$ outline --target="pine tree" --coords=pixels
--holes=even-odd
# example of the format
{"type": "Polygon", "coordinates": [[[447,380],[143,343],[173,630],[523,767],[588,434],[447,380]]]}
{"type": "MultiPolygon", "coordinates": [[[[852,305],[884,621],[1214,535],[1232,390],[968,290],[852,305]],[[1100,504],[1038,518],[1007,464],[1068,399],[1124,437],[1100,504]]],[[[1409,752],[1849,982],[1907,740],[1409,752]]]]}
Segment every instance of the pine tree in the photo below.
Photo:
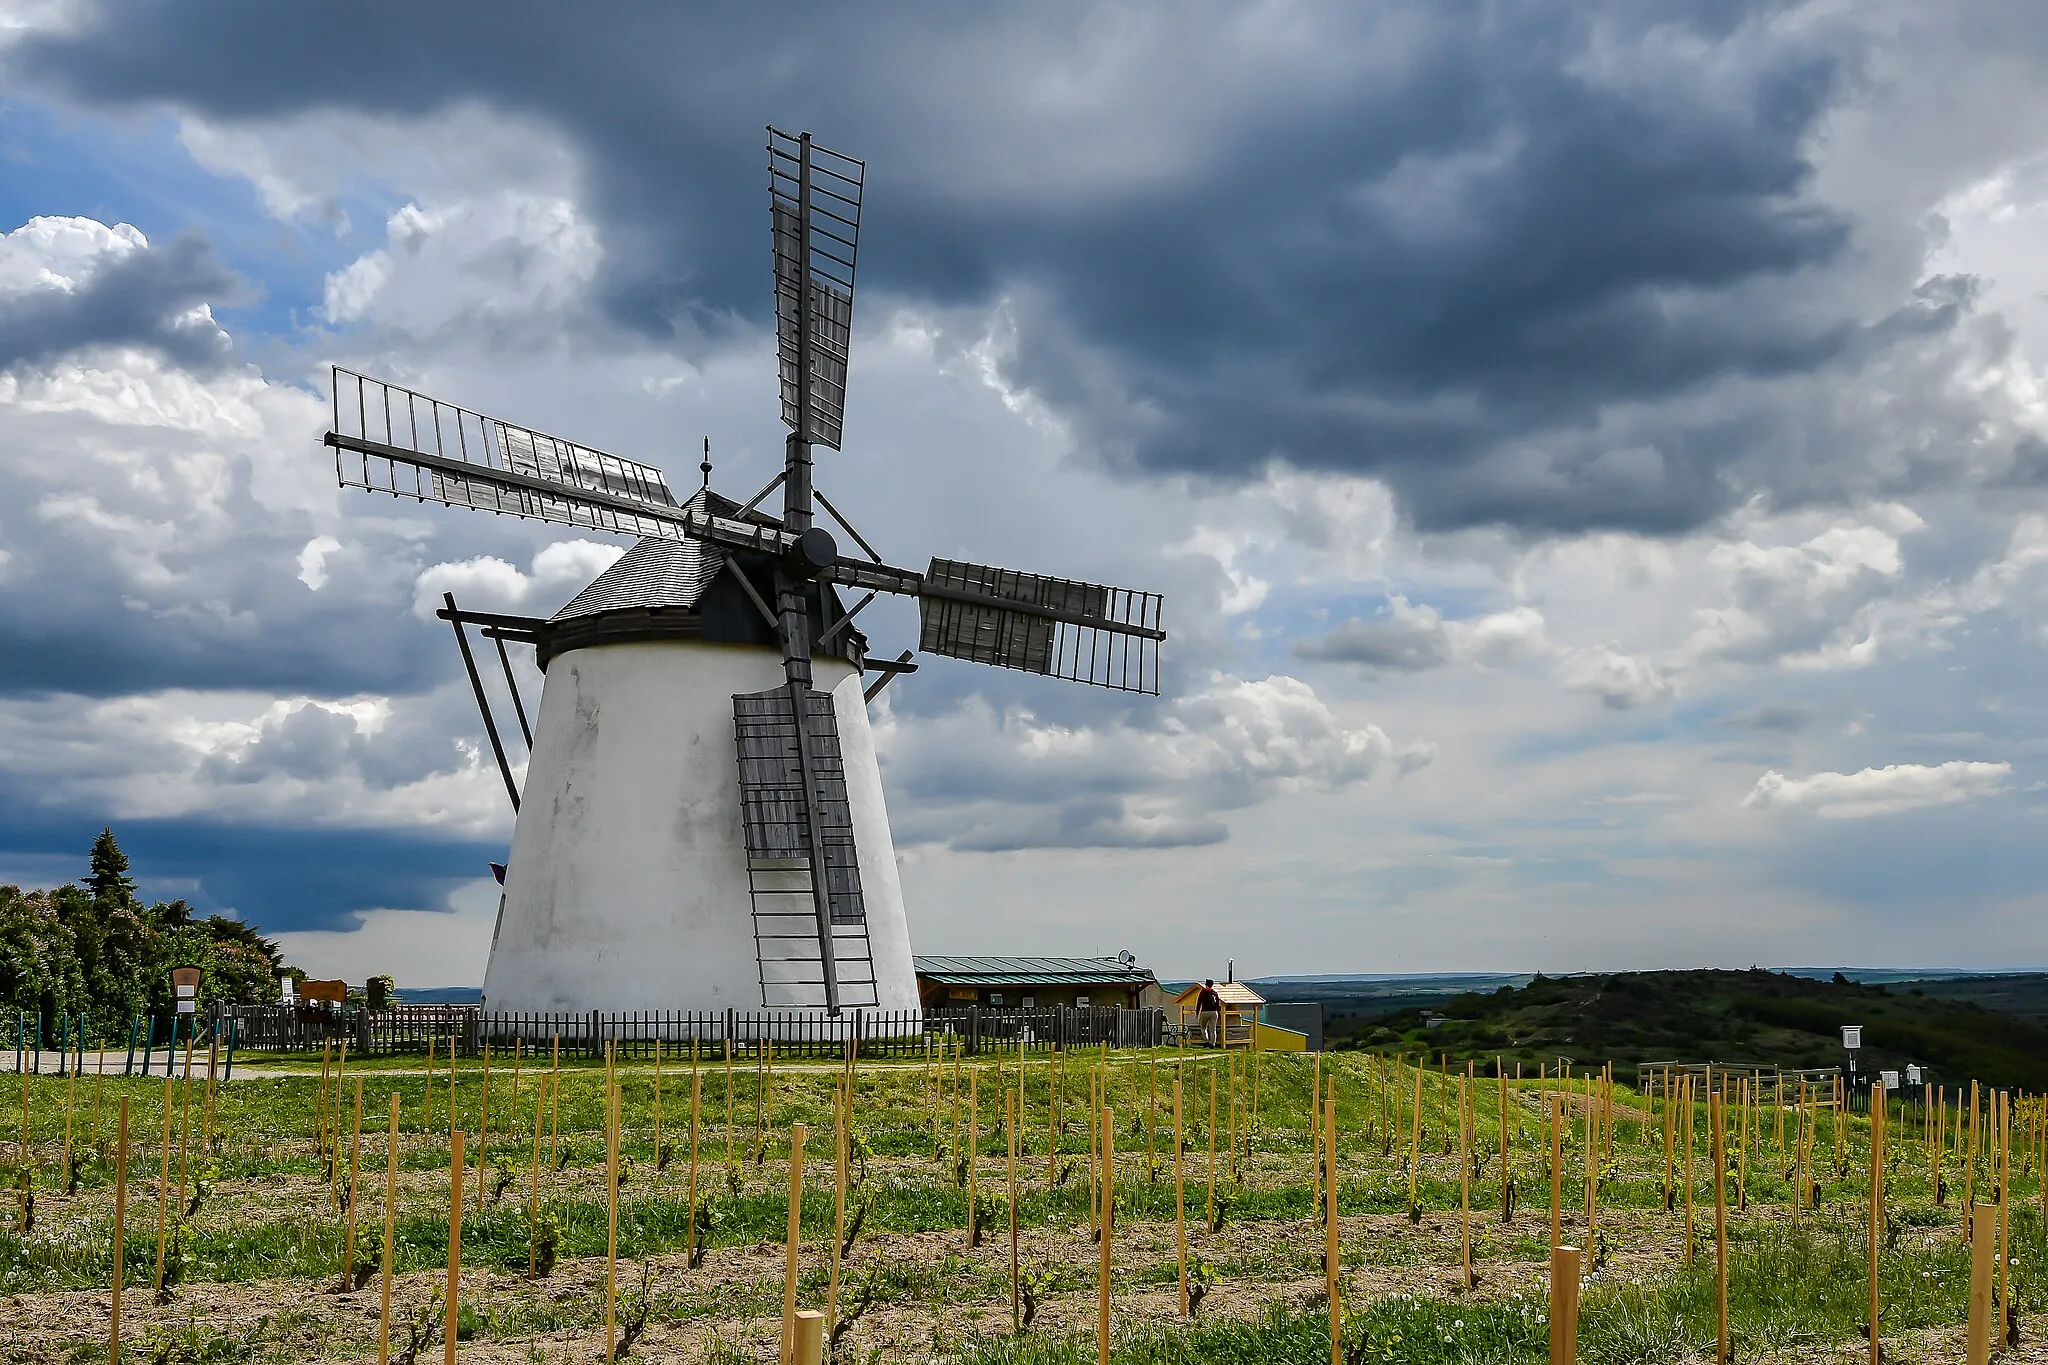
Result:
{"type": "Polygon", "coordinates": [[[129,861],[114,838],[111,828],[107,826],[95,840],[90,855],[91,876],[83,882],[91,891],[96,907],[102,911],[135,907],[136,884],[128,875],[129,861]]]}

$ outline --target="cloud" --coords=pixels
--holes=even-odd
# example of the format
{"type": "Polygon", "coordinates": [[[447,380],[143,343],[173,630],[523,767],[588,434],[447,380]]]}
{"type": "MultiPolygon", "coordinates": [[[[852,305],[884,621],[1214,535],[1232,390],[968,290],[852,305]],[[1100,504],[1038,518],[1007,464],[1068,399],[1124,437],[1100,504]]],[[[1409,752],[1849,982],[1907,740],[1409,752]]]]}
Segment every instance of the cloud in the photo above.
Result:
{"type": "Polygon", "coordinates": [[[1802,732],[1818,718],[1818,714],[1810,708],[1787,704],[1767,704],[1726,718],[1723,723],[1731,727],[1767,734],[1792,734],[1802,732]]]}
{"type": "Polygon", "coordinates": [[[216,259],[209,244],[195,232],[179,236],[164,247],[152,248],[143,233],[125,222],[111,227],[88,218],[37,217],[0,237],[0,370],[47,360],[93,346],[137,346],[154,350],[180,365],[206,369],[225,362],[233,343],[213,319],[210,304],[238,298],[243,292],[239,279],[216,259]]]}
{"type": "Polygon", "coordinates": [[[1767,771],[1741,803],[1748,809],[1810,810],[1825,819],[1858,819],[1899,813],[1908,810],[1966,802],[2001,792],[2013,768],[2006,762],[1949,761],[1936,766],[1904,764],[1864,769],[1856,773],[1822,772],[1803,779],[1789,778],[1774,770],[1767,771]]]}
{"type": "Polygon", "coordinates": [[[1388,597],[1388,618],[1371,622],[1352,617],[1327,636],[1296,645],[1295,655],[1311,661],[1360,663],[1370,670],[1421,671],[1460,661],[1495,667],[1548,654],[1544,617],[1533,608],[1522,606],[1468,620],[1445,620],[1438,609],[1427,604],[1416,606],[1399,594],[1388,597]]]}
{"type": "Polygon", "coordinates": [[[1281,793],[1340,790],[1389,769],[1404,773],[1428,765],[1435,751],[1428,743],[1395,744],[1377,725],[1347,726],[1305,682],[1282,675],[1255,680],[1216,675],[1205,689],[1174,701],[1150,727],[1128,718],[1091,726],[1055,725],[1021,708],[998,714],[980,701],[909,725],[890,715],[877,726],[889,790],[913,804],[909,820],[899,820],[899,843],[942,842],[956,849],[999,850],[1038,847],[1161,847],[1220,842],[1229,832],[1219,817],[1281,793]]]}
{"type": "Polygon", "coordinates": [[[433,620],[444,605],[443,594],[453,592],[464,609],[513,614],[550,615],[618,560],[625,552],[622,546],[576,539],[551,543],[534,554],[530,574],[495,556],[483,556],[460,562],[435,564],[420,572],[414,585],[412,613],[419,621],[433,620]]]}
{"type": "Polygon", "coordinates": [[[1614,710],[1630,710],[1666,700],[1675,695],[1676,688],[1668,672],[1653,661],[1621,653],[1610,645],[1572,651],[1563,661],[1560,670],[1567,688],[1599,697],[1604,707],[1614,710]]]}
{"type": "MultiPolygon", "coordinates": [[[[1385,479],[1418,525],[1684,530],[1762,490],[1841,488],[1868,440],[1905,460],[1900,421],[1869,421],[1831,401],[1836,390],[1896,364],[1900,407],[1919,405],[1957,364],[1944,342],[1970,315],[1968,289],[1927,283],[1902,256],[1857,257],[1853,213],[1818,191],[1819,135],[1867,94],[1872,34],[1844,18],[1771,8],[1509,5],[1484,25],[1437,5],[1313,5],[1185,24],[1170,8],[1011,7],[935,22],[910,10],[835,14],[794,29],[762,11],[645,10],[575,17],[543,5],[456,8],[443,26],[368,15],[332,26],[219,1],[98,9],[15,42],[6,61],[21,87],[96,106],[172,105],[210,130],[193,144],[221,164],[243,165],[271,203],[296,214],[334,189],[239,146],[236,128],[267,120],[302,144],[346,150],[350,136],[309,131],[317,117],[381,130],[402,114],[453,129],[482,105],[571,148],[593,253],[552,249],[567,219],[540,209],[533,261],[576,260],[614,324],[700,354],[709,337],[766,324],[758,203],[759,111],[781,110],[874,166],[863,290],[940,309],[1010,307],[1018,339],[998,360],[1005,383],[1069,425],[1091,457],[1122,468],[1256,481],[1273,464],[1385,479]]],[[[338,273],[326,307],[341,317],[386,294],[403,260],[390,246],[338,273]]],[[[461,235],[451,220],[410,241],[461,235]]]]}

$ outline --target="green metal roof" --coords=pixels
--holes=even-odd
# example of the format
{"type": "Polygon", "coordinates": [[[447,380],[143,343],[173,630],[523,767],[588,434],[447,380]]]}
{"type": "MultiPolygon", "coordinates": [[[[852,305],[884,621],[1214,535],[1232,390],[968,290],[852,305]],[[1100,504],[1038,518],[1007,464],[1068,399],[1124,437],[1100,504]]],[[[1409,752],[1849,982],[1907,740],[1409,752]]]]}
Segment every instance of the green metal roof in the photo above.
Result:
{"type": "Polygon", "coordinates": [[[1140,966],[1127,966],[1115,958],[1015,957],[970,956],[963,957],[918,955],[914,959],[915,974],[941,984],[962,986],[1151,984],[1154,980],[1151,971],[1140,966]]]}

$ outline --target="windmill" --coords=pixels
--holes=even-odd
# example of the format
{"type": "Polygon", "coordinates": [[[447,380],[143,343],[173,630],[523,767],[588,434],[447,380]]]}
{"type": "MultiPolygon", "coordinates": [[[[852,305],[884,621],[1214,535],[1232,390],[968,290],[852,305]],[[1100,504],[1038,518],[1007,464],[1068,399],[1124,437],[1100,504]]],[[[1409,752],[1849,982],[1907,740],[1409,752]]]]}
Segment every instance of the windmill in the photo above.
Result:
{"type": "Polygon", "coordinates": [[[813,483],[813,448],[841,448],[864,164],[770,127],[767,146],[782,421],[789,427],[782,471],[743,504],[712,492],[707,442],[701,489],[679,502],[660,470],[337,367],[328,435],[342,486],[640,538],[627,555],[548,619],[468,612],[444,599],[517,820],[484,990],[493,1009],[577,1011],[675,1007],[912,1008],[918,996],[866,705],[912,659],[871,660],[854,618],[883,592],[917,599],[921,651],[1118,690],[1158,695],[1161,596],[935,557],[922,572],[891,566],[813,483]],[[494,640],[529,754],[525,790],[517,786],[465,629],[494,640]],[[546,676],[538,716],[530,724],[504,647],[530,643],[546,676]],[[814,512],[820,508],[861,552],[846,556],[814,512]],[[761,510],[780,491],[780,516],[761,510]]]}

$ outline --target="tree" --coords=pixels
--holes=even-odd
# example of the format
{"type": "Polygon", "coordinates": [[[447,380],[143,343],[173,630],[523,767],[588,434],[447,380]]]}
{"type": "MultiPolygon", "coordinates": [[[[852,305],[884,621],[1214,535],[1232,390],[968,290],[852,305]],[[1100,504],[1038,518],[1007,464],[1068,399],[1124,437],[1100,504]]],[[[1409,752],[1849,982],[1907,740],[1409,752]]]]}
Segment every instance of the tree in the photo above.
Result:
{"type": "Polygon", "coordinates": [[[136,904],[135,883],[128,875],[129,861],[118,845],[110,827],[105,827],[95,840],[90,857],[91,876],[83,883],[90,888],[95,904],[104,910],[116,908],[133,908],[136,904]]]}
{"type": "Polygon", "coordinates": [[[93,841],[88,878],[47,891],[0,886],[0,1006],[38,1015],[47,1035],[57,1014],[85,1015],[87,1032],[101,1038],[123,1038],[136,1014],[169,1015],[175,1007],[167,972],[174,966],[189,965],[202,969],[199,1000],[202,1010],[212,1002],[261,1004],[271,999],[275,976],[283,966],[278,946],[255,927],[220,915],[199,919],[183,899],[144,905],[137,897],[128,862],[109,827],[93,841]]]}

